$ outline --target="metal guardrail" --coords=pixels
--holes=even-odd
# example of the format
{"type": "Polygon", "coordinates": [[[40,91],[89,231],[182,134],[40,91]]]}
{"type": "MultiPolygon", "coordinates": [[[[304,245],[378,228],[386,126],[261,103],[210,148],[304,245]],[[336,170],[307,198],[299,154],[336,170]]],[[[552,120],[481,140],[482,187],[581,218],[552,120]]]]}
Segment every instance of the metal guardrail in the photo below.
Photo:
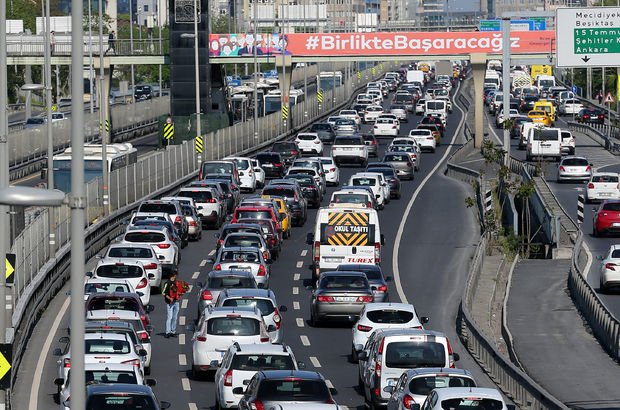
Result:
{"type": "MultiPolygon", "coordinates": [[[[16,256],[15,284],[12,289],[15,308],[12,316],[13,336],[13,368],[19,368],[30,332],[47,305],[62,287],[68,278],[70,257],[70,210],[64,206],[52,210],[44,209],[16,239],[11,249],[16,256]],[[56,240],[60,249],[50,251],[47,241],[51,221],[54,221],[56,240]]],[[[86,231],[86,260],[96,254],[125,229],[120,223],[138,206],[138,201],[174,192],[178,187],[196,176],[199,164],[196,159],[194,142],[169,147],[165,150],[139,159],[139,163],[121,170],[113,171],[110,176],[110,215],[104,219],[101,183],[100,179],[89,182],[86,189],[87,214],[84,223],[86,231]]],[[[220,158],[233,153],[243,155],[259,150],[277,140],[289,137],[318,118],[325,117],[349,104],[357,91],[365,88],[366,80],[352,76],[346,85],[328,93],[320,111],[311,107],[316,101],[306,101],[291,108],[294,126],[289,129],[282,123],[279,112],[260,119],[267,132],[259,134],[259,141],[254,138],[250,123],[240,124],[207,134],[206,159],[220,158]]],[[[384,70],[377,69],[374,76],[364,72],[364,77],[377,78],[390,69],[392,65],[385,63],[384,70]]]]}
{"type": "MultiPolygon", "coordinates": [[[[101,50],[109,55],[135,56],[140,55],[152,56],[167,55],[169,52],[169,39],[162,39],[160,44],[160,38],[150,38],[144,33],[144,39],[134,38],[132,43],[130,39],[116,39],[113,50],[110,49],[109,44],[108,37],[104,36],[101,50]]],[[[45,40],[43,36],[37,35],[21,35],[7,35],[7,56],[44,56],[45,40]]],[[[55,38],[52,56],[71,56],[71,35],[65,35],[57,34],[55,38]]],[[[87,57],[91,52],[95,55],[100,56],[99,37],[94,35],[90,40],[86,35],[83,42],[84,54],[87,57]]]]}
{"type": "Polygon", "coordinates": [[[614,155],[620,155],[620,140],[618,140],[618,129],[612,126],[613,130],[611,134],[615,136],[610,138],[610,132],[609,125],[585,124],[570,121],[568,123],[569,129],[581,132],[587,135],[596,142],[614,155]]]}

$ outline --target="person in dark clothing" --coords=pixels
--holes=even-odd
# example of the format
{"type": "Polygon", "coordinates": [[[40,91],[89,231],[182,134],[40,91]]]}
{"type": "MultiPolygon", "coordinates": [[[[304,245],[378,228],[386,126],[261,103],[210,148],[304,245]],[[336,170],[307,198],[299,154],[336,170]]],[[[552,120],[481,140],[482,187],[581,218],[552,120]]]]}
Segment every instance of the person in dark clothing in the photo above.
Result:
{"type": "Polygon", "coordinates": [[[108,48],[105,53],[106,55],[111,49],[115,54],[115,31],[111,31],[109,34],[108,39],[108,48]]]}

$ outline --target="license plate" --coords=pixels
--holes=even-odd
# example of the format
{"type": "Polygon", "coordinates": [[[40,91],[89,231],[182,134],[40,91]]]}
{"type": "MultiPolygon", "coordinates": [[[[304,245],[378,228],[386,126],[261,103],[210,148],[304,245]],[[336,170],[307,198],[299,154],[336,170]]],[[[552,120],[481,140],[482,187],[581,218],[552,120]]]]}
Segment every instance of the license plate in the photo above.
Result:
{"type": "Polygon", "coordinates": [[[339,302],[353,302],[358,298],[354,297],[344,297],[340,296],[342,297],[335,297],[334,299],[339,302]]]}
{"type": "Polygon", "coordinates": [[[611,195],[611,193],[607,192],[603,192],[599,193],[599,196],[604,197],[610,197],[611,195]]]}
{"type": "Polygon", "coordinates": [[[353,148],[343,148],[343,151],[353,151],[353,148]]]}
{"type": "Polygon", "coordinates": [[[615,227],[620,227],[620,223],[616,222],[617,223],[613,223],[612,226],[615,227]]]}
{"type": "Polygon", "coordinates": [[[337,263],[342,261],[344,259],[342,258],[331,258],[327,257],[323,259],[323,260],[328,263],[337,263]]]}

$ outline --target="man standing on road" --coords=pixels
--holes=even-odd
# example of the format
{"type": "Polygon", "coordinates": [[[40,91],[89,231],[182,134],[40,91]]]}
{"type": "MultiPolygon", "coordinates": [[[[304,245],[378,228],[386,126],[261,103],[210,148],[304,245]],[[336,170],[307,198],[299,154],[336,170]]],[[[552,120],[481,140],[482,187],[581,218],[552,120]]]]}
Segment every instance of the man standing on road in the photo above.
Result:
{"type": "Polygon", "coordinates": [[[173,271],[169,279],[165,283],[162,288],[162,293],[164,296],[167,307],[166,330],[164,337],[168,338],[171,337],[176,337],[176,329],[179,311],[180,299],[184,291],[182,284],[177,279],[177,272],[173,271]]]}

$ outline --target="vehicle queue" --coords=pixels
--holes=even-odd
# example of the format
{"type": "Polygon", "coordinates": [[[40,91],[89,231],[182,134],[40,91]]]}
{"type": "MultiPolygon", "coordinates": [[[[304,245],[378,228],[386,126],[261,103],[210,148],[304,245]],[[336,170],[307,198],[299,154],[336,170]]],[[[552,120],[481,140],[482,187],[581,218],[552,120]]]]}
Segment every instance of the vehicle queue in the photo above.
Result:
{"type": "MultiPolygon", "coordinates": [[[[381,266],[384,237],[381,228],[381,214],[391,201],[400,199],[403,180],[413,180],[423,165],[422,156],[433,154],[444,138],[456,77],[434,75],[431,69],[419,75],[415,63],[385,75],[383,79],[371,82],[348,109],[299,133],[293,141],[282,141],[251,157],[230,157],[201,164],[199,178],[168,197],[142,202],[127,223],[126,230],[97,260],[93,270],[85,276],[85,291],[87,408],[157,409],[170,407],[170,403],[158,401],[152,388],[157,383],[147,377],[161,352],[150,347],[157,324],[151,322],[152,300],[164,293],[179,270],[183,250],[190,241],[200,241],[207,228],[217,231],[214,255],[206,260],[211,268],[197,285],[195,321],[190,325],[192,353],[189,365],[192,379],[215,384],[215,408],[265,409],[278,408],[338,409],[334,388],[319,372],[307,370],[288,345],[282,319],[289,308],[280,304],[270,284],[275,280],[272,267],[287,248],[286,241],[294,235],[292,228],[310,226],[305,239],[312,252],[309,325],[317,327],[333,322],[352,325],[350,361],[358,364],[359,386],[370,408],[407,409],[472,408],[507,409],[498,390],[479,387],[469,371],[455,368],[459,359],[445,333],[425,328],[431,319],[418,315],[415,305],[393,301],[387,290],[390,276],[381,266]],[[400,124],[413,119],[422,100],[424,108],[416,129],[401,136],[400,124]],[[346,180],[341,180],[341,167],[354,165],[356,172],[346,180]],[[377,148],[383,139],[389,142],[383,156],[377,148]],[[309,208],[317,208],[316,219],[308,222],[309,208]],[[326,205],[327,185],[336,187],[326,205]],[[361,132],[361,124],[371,124],[371,133],[361,132]]],[[[71,351],[68,338],[61,337],[58,358],[57,399],[62,409],[70,408],[69,390],[71,351]]],[[[173,281],[180,298],[193,287],[183,280],[173,281]]],[[[173,331],[164,334],[166,338],[179,336],[173,331]]]]}

